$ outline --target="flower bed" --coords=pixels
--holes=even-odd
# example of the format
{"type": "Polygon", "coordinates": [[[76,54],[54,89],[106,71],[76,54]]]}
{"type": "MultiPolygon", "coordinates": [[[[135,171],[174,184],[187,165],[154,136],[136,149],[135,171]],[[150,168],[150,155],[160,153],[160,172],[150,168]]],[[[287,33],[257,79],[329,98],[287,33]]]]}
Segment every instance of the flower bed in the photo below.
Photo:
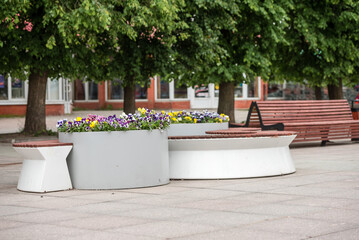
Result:
{"type": "Polygon", "coordinates": [[[228,129],[229,117],[225,115],[212,112],[212,113],[207,111],[199,112],[196,111],[192,112],[180,111],[175,112],[169,112],[168,114],[171,120],[171,125],[168,130],[168,136],[186,136],[201,135],[205,135],[207,131],[228,129]]]}
{"type": "Polygon", "coordinates": [[[195,112],[179,111],[174,111],[167,113],[170,117],[171,121],[172,124],[183,123],[222,123],[229,122],[229,118],[227,115],[223,114],[219,114],[214,112],[210,112],[206,110],[202,112],[193,111],[195,112]]]}
{"type": "Polygon", "coordinates": [[[126,115],[124,113],[118,117],[114,115],[107,117],[89,114],[87,118],[78,117],[72,121],[62,120],[57,122],[57,128],[59,132],[65,132],[69,133],[76,132],[84,132],[107,131],[116,131],[139,130],[144,130],[165,129],[169,127],[170,123],[169,115],[162,112],[158,113],[152,110],[141,108],[139,113],[126,115]]]}
{"type": "Polygon", "coordinates": [[[126,115],[124,114],[119,117],[113,116],[106,117],[90,115],[86,118],[78,118],[73,121],[62,120],[58,122],[59,138],[60,142],[73,143],[73,148],[67,159],[70,174],[73,186],[78,189],[121,189],[154,186],[166,184],[169,182],[168,138],[166,128],[171,124],[167,114],[159,113],[146,109],[140,109],[139,113],[126,115]]]}

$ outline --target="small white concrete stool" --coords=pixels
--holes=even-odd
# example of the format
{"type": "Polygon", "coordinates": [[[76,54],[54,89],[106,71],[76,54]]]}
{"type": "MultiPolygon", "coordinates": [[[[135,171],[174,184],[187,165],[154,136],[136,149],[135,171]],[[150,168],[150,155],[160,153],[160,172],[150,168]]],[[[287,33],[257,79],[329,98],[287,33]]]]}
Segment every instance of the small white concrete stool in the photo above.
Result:
{"type": "Polygon", "coordinates": [[[22,168],[17,187],[18,190],[30,192],[48,192],[72,189],[72,186],[66,160],[66,158],[72,148],[72,143],[61,143],[57,140],[49,140],[47,141],[39,141],[16,143],[13,144],[14,149],[24,157],[22,168]]]}

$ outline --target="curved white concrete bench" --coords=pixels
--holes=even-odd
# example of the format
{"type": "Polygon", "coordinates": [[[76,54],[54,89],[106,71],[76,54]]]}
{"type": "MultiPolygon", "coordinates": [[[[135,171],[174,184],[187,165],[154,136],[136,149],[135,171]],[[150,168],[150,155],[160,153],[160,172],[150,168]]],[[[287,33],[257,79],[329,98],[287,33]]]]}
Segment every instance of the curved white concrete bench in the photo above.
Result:
{"type": "Polygon", "coordinates": [[[217,135],[178,137],[169,137],[170,179],[219,179],[242,178],[273,176],[294,173],[296,170],[288,146],[293,141],[296,136],[294,132],[276,132],[276,134],[267,132],[262,134],[256,133],[217,135]]]}
{"type": "Polygon", "coordinates": [[[50,140],[46,141],[40,141],[16,143],[13,144],[14,149],[24,157],[22,168],[17,187],[18,190],[32,192],[45,192],[65,190],[72,189],[72,186],[66,160],[66,158],[72,148],[72,143],[61,143],[57,140],[50,140]]]}

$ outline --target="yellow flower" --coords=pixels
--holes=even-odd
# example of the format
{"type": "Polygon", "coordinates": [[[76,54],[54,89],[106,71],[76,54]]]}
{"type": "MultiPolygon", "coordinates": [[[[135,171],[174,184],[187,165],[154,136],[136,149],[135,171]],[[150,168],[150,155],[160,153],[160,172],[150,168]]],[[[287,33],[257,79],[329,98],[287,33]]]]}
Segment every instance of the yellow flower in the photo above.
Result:
{"type": "Polygon", "coordinates": [[[182,115],[183,112],[182,111],[178,112],[182,115]]]}
{"type": "Polygon", "coordinates": [[[219,119],[220,123],[222,123],[224,121],[221,119],[219,119]]]}
{"type": "Polygon", "coordinates": [[[221,116],[222,118],[226,115],[222,113],[222,114],[219,115],[221,116]]]}
{"type": "Polygon", "coordinates": [[[186,115],[185,120],[192,121],[192,118],[187,116],[186,115]]]}
{"type": "Polygon", "coordinates": [[[178,114],[178,112],[173,112],[173,113],[176,117],[178,114]]]}
{"type": "Polygon", "coordinates": [[[90,127],[92,128],[96,127],[94,126],[99,122],[96,120],[92,122],[91,121],[90,127]]]}
{"type": "Polygon", "coordinates": [[[139,110],[137,111],[142,112],[142,109],[140,108],[137,109],[139,110]]]}
{"type": "Polygon", "coordinates": [[[173,117],[170,119],[174,122],[175,122],[179,121],[174,117],[173,117]]]}
{"type": "Polygon", "coordinates": [[[86,118],[86,122],[89,122],[91,120],[87,119],[86,118]]]}
{"type": "Polygon", "coordinates": [[[161,111],[162,114],[165,114],[165,111],[161,111]]]}
{"type": "Polygon", "coordinates": [[[194,122],[195,123],[197,123],[197,119],[195,117],[194,122]]]}
{"type": "Polygon", "coordinates": [[[81,121],[83,119],[81,117],[77,117],[76,120],[77,121],[81,121]]]}
{"type": "Polygon", "coordinates": [[[170,112],[167,114],[171,117],[173,117],[173,113],[171,112],[170,112]]]}

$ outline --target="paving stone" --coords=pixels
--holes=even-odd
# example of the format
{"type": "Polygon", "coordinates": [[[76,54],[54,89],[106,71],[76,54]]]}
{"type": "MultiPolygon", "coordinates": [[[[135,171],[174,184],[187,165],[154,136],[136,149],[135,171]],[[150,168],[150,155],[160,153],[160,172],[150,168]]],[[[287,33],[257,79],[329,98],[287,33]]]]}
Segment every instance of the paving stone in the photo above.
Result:
{"type": "Polygon", "coordinates": [[[105,230],[123,227],[124,226],[129,226],[146,223],[152,221],[148,219],[134,218],[117,216],[95,215],[94,215],[90,217],[85,217],[58,222],[58,225],[71,227],[76,226],[76,228],[82,229],[97,230],[105,230]]]}
{"type": "Polygon", "coordinates": [[[230,229],[223,230],[207,233],[201,234],[197,234],[180,238],[173,238],[179,240],[201,240],[205,239],[208,240],[216,240],[220,239],[223,240],[231,240],[235,239],[246,240],[263,239],[268,240],[298,240],[299,238],[294,234],[280,233],[272,232],[242,228],[236,228],[230,229]]]}
{"type": "Polygon", "coordinates": [[[300,239],[309,238],[327,234],[334,233],[340,231],[347,230],[351,229],[355,227],[355,225],[343,223],[332,223],[324,221],[315,220],[307,219],[302,219],[290,217],[284,217],[286,218],[279,219],[263,222],[258,223],[247,228],[254,230],[259,230],[280,233],[295,234],[299,240],[300,239]]]}
{"type": "Polygon", "coordinates": [[[119,215],[123,216],[141,218],[153,219],[162,220],[166,220],[174,218],[181,217],[188,215],[194,215],[204,213],[208,212],[207,211],[198,209],[178,208],[172,207],[149,207],[147,208],[142,208],[142,209],[126,211],[119,213],[119,215]]]}
{"type": "Polygon", "coordinates": [[[331,222],[340,223],[347,223],[354,224],[358,225],[358,229],[359,227],[359,211],[355,210],[341,209],[328,209],[326,210],[321,212],[311,213],[304,215],[300,216],[303,218],[315,219],[320,220],[331,222]]]}
{"type": "Polygon", "coordinates": [[[290,200],[303,198],[302,196],[298,196],[294,195],[279,193],[274,193],[271,191],[267,191],[269,192],[261,193],[252,193],[231,197],[225,198],[228,200],[240,201],[244,201],[248,203],[250,205],[256,205],[260,203],[277,203],[290,200]]]}
{"type": "Polygon", "coordinates": [[[1,217],[5,216],[9,216],[18,214],[32,212],[43,211],[42,209],[36,208],[24,207],[18,206],[4,205],[0,205],[0,215],[1,217]]]}
{"type": "Polygon", "coordinates": [[[159,221],[161,222],[156,222],[139,225],[119,228],[113,231],[118,232],[125,233],[142,236],[159,237],[165,238],[186,237],[194,234],[205,233],[209,233],[219,229],[218,227],[210,226],[202,224],[184,223],[180,222],[166,221],[159,221]]]}
{"type": "Polygon", "coordinates": [[[240,199],[239,197],[238,199],[232,198],[228,198],[224,199],[213,199],[205,200],[207,199],[194,201],[189,201],[182,203],[175,204],[176,207],[185,208],[201,209],[206,210],[223,211],[232,212],[241,207],[246,206],[251,206],[256,205],[259,203],[257,202],[249,201],[240,199]]]}
{"type": "Polygon", "coordinates": [[[120,233],[97,231],[93,231],[85,233],[79,236],[69,237],[65,239],[70,240],[87,240],[94,239],[113,240],[165,240],[164,238],[152,237],[135,235],[120,233]]]}
{"type": "Polygon", "coordinates": [[[258,192],[269,191],[275,189],[280,189],[284,187],[280,185],[270,184],[266,183],[265,179],[260,181],[248,183],[243,183],[227,185],[223,186],[215,187],[213,189],[227,190],[245,192],[258,192]]]}
{"type": "Polygon", "coordinates": [[[279,203],[278,204],[272,203],[268,204],[260,204],[255,206],[243,207],[239,208],[235,210],[236,212],[249,213],[266,215],[287,216],[293,216],[311,213],[313,212],[317,212],[326,210],[326,208],[320,207],[303,206],[287,205],[279,203]]]}
{"type": "Polygon", "coordinates": [[[323,196],[333,198],[339,198],[354,199],[359,200],[359,189],[355,189],[349,190],[345,189],[343,190],[339,190],[332,192],[323,193],[323,196]]]}
{"type": "MultiPolygon", "coordinates": [[[[303,198],[299,198],[285,201],[283,203],[287,205],[302,205],[307,206],[335,208],[345,209],[349,209],[355,204],[359,202],[356,200],[350,199],[346,199],[322,197],[301,197],[303,198]]],[[[359,205],[358,203],[358,209],[356,210],[359,210],[359,205]]]]}
{"type": "Polygon", "coordinates": [[[14,221],[6,219],[5,220],[2,216],[0,219],[0,233],[3,230],[7,229],[20,227],[26,225],[26,223],[14,221]]]}
{"type": "Polygon", "coordinates": [[[116,201],[124,199],[139,198],[146,197],[149,195],[147,194],[135,193],[122,191],[114,190],[95,190],[91,191],[87,191],[83,194],[77,194],[73,196],[73,198],[78,199],[96,200],[99,201],[116,201]]]}
{"type": "Polygon", "coordinates": [[[316,240],[358,240],[359,238],[359,228],[355,228],[347,230],[346,230],[328,234],[319,236],[311,239],[316,240]]]}
{"type": "Polygon", "coordinates": [[[42,194],[34,194],[26,193],[18,191],[19,192],[13,193],[5,193],[0,195],[0,205],[6,205],[10,203],[13,204],[24,202],[35,202],[43,200],[43,198],[47,198],[47,196],[42,194]]]}
{"type": "Polygon", "coordinates": [[[174,193],[178,192],[187,191],[191,190],[191,188],[178,186],[172,186],[171,184],[167,184],[167,185],[158,186],[154,187],[138,188],[134,189],[127,189],[121,192],[123,192],[140,193],[155,194],[160,195],[158,194],[174,193]]]}
{"type": "Polygon", "coordinates": [[[125,211],[143,209],[145,209],[149,207],[146,205],[137,204],[123,203],[116,201],[107,201],[109,202],[104,202],[89,204],[68,208],[67,211],[73,211],[85,213],[101,214],[106,215],[118,215],[125,211]]]}
{"type": "Polygon", "coordinates": [[[221,190],[213,189],[204,189],[200,188],[202,189],[195,189],[193,190],[176,193],[171,193],[167,195],[172,196],[185,198],[198,199],[216,199],[226,197],[231,197],[239,195],[245,193],[240,193],[236,191],[221,190]]]}
{"type": "Polygon", "coordinates": [[[217,226],[229,227],[233,226],[234,227],[249,224],[253,224],[264,221],[278,218],[278,216],[268,215],[261,215],[253,214],[239,213],[219,211],[210,211],[212,212],[179,217],[171,219],[173,220],[183,222],[198,224],[203,224],[217,226]]]}
{"type": "Polygon", "coordinates": [[[151,196],[147,195],[145,196],[138,197],[132,198],[128,198],[121,200],[122,203],[126,203],[139,204],[153,206],[180,206],[180,204],[192,203],[194,199],[184,198],[180,198],[175,196],[161,195],[153,195],[151,196]]]}
{"type": "Polygon", "coordinates": [[[44,197],[38,199],[40,200],[36,201],[28,201],[20,202],[16,205],[22,206],[33,207],[37,208],[50,209],[65,209],[77,206],[80,206],[98,202],[99,201],[93,200],[79,199],[64,197],[44,197]]]}
{"type": "Polygon", "coordinates": [[[75,212],[68,212],[60,210],[45,210],[41,211],[33,212],[19,214],[8,216],[3,217],[3,220],[8,220],[20,222],[33,223],[50,223],[73,219],[78,219],[91,216],[90,214],[87,214],[75,212]]]}
{"type": "Polygon", "coordinates": [[[87,230],[77,229],[76,228],[60,227],[55,225],[41,224],[42,225],[36,224],[30,224],[32,225],[22,226],[18,228],[13,228],[0,231],[0,239],[8,240],[19,239],[27,239],[31,240],[35,239],[58,240],[67,239],[70,237],[80,236],[87,233],[87,230]]]}
{"type": "Polygon", "coordinates": [[[290,187],[275,189],[269,190],[265,192],[270,193],[284,194],[298,196],[325,196],[325,194],[334,194],[338,191],[336,189],[320,188],[314,188],[306,186],[298,186],[294,187],[290,187]]]}

